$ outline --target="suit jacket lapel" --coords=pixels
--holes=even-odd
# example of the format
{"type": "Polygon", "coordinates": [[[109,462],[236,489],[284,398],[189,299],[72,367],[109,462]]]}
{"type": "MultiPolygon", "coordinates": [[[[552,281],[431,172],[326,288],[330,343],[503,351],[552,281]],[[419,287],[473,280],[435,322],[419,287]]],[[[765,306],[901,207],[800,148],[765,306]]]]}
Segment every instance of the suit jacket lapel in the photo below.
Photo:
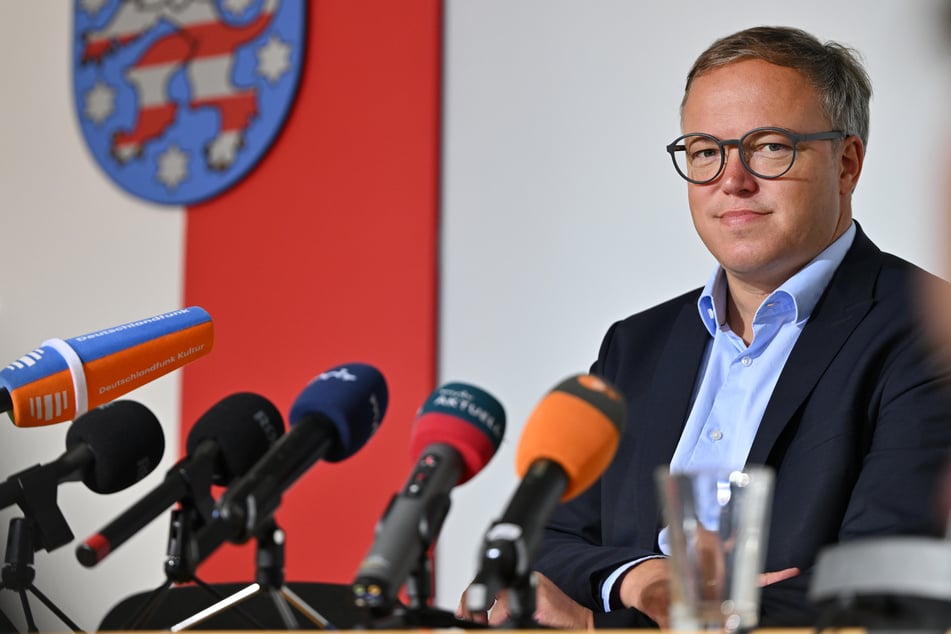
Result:
{"type": "Polygon", "coordinates": [[[747,460],[747,464],[765,464],[778,438],[843,344],[872,306],[874,287],[880,267],[881,252],[866,236],[856,222],[857,231],[852,245],[833,277],[791,352],[768,403],[747,460]]]}
{"type": "Polygon", "coordinates": [[[703,326],[697,311],[695,298],[685,303],[673,325],[659,364],[654,371],[650,394],[642,411],[634,415],[640,422],[637,428],[643,432],[637,435],[636,482],[649,483],[639,493],[642,498],[638,508],[646,511],[638,513],[639,534],[656,538],[657,527],[662,526],[654,474],[657,467],[669,463],[685,425],[695,385],[710,335],[703,326]],[[656,509],[655,513],[646,512],[647,509],[656,509]]]}

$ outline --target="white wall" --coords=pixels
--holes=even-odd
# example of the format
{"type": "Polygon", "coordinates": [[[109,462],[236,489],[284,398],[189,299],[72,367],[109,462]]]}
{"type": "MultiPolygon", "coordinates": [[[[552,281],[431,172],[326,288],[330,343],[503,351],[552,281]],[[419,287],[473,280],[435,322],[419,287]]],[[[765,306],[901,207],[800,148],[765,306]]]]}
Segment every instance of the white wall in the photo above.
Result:
{"type": "MultiPolygon", "coordinates": [[[[64,1],[44,2],[18,0],[0,3],[0,44],[4,83],[0,105],[0,253],[4,264],[0,284],[0,361],[4,366],[51,337],[66,338],[171,310],[181,305],[183,215],[176,210],[153,206],[129,197],[108,182],[85,149],[73,110],[71,63],[72,4],[64,1]]],[[[131,592],[156,586],[165,579],[161,565],[168,529],[164,518],[123,546],[121,553],[94,569],[83,568],[75,561],[74,544],[35,555],[36,586],[83,629],[95,630],[106,610],[131,592]]],[[[167,449],[162,464],[145,480],[130,489],[106,496],[94,494],[81,483],[66,483],[59,488],[59,506],[78,541],[84,540],[159,482],[177,454],[179,377],[174,372],[129,396],[149,407],[164,425],[167,449]]],[[[66,424],[30,429],[15,428],[4,415],[0,421],[0,479],[34,465],[52,461],[65,451],[66,424]]],[[[65,626],[47,612],[37,599],[29,599],[40,629],[65,631],[65,626]]],[[[0,590],[0,608],[22,629],[22,611],[15,594],[0,590]]],[[[0,511],[0,544],[5,544],[9,519],[22,515],[16,507],[0,511]]]]}
{"type": "MultiPolygon", "coordinates": [[[[451,608],[473,573],[481,535],[517,486],[512,465],[522,422],[546,391],[564,377],[587,369],[610,322],[703,282],[713,264],[691,228],[684,189],[663,148],[678,132],[677,112],[685,72],[696,55],[716,37],[753,24],[790,23],[857,47],[865,54],[876,89],[869,154],[855,203],[856,215],[879,245],[937,271],[943,247],[935,233],[935,175],[944,147],[934,141],[948,103],[949,64],[931,31],[934,0],[752,2],[593,0],[447,0],[440,381],[464,380],[486,388],[505,404],[510,424],[503,448],[484,472],[458,490],[440,544],[438,603],[451,608]]],[[[181,306],[183,214],[131,199],[108,182],[81,144],[71,94],[71,4],[64,1],[0,1],[0,47],[5,83],[0,102],[0,252],[6,265],[0,281],[0,363],[8,363],[49,337],[69,337],[181,306]]],[[[122,597],[159,584],[168,522],[162,517],[94,570],[78,566],[71,546],[36,555],[37,585],[84,628],[94,631],[106,610],[122,597]]],[[[125,492],[100,497],[76,482],[60,487],[60,505],[78,540],[84,539],[158,483],[175,452],[167,450],[165,462],[148,480],[125,492]]],[[[59,456],[68,424],[27,431],[0,421],[0,478],[59,456]]],[[[129,395],[150,407],[165,425],[167,446],[177,448],[178,378],[173,374],[129,395]]],[[[1,591],[0,608],[16,619],[21,611],[12,593],[1,591]]],[[[36,607],[42,629],[63,630],[62,624],[36,607]]],[[[16,511],[0,511],[0,536],[16,511]]]]}
{"type": "Polygon", "coordinates": [[[443,379],[469,380],[496,395],[506,407],[509,427],[502,447],[485,471],[453,493],[453,506],[439,543],[438,602],[451,609],[475,571],[479,542],[491,520],[502,512],[514,488],[514,454],[523,421],[546,392],[565,376],[588,370],[609,323],[704,283],[713,264],[693,230],[686,204],[686,185],[675,173],[664,147],[679,134],[678,110],[686,73],[695,57],[716,38],[755,24],[790,24],[855,47],[863,53],[874,84],[869,152],[854,204],[857,218],[878,246],[938,271],[945,246],[935,234],[938,168],[947,165],[942,130],[951,131],[948,113],[949,64],[934,27],[936,2],[807,0],[792,2],[739,1],[716,3],[696,1],[640,2],[622,0],[449,0],[447,15],[440,374],[443,379]]]}

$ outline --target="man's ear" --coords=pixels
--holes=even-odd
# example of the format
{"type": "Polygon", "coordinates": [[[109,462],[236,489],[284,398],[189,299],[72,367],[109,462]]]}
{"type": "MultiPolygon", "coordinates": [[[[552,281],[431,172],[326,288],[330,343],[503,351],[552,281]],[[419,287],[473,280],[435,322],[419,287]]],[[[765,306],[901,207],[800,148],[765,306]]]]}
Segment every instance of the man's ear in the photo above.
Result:
{"type": "Polygon", "coordinates": [[[839,157],[840,174],[839,178],[840,186],[840,195],[851,194],[857,185],[864,161],[865,149],[864,144],[858,136],[850,135],[841,141],[839,157]]]}

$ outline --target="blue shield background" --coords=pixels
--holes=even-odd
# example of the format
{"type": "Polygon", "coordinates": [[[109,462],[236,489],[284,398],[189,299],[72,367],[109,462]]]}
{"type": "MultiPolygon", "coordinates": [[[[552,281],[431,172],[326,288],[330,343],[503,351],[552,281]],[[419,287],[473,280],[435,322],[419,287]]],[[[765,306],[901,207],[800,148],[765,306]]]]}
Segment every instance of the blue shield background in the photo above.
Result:
{"type": "Polygon", "coordinates": [[[186,205],[209,199],[234,185],[256,165],[278,136],[296,95],[304,54],[306,24],[305,0],[194,0],[190,3],[152,2],[147,8],[141,3],[117,0],[76,0],[74,8],[73,62],[75,109],[86,143],[101,168],[125,191],[152,202],[170,205],[186,205]],[[129,72],[177,32],[183,31],[172,8],[184,6],[214,14],[219,21],[211,27],[205,24],[187,36],[200,36],[214,30],[242,29],[271,12],[263,31],[225,53],[230,56],[226,80],[230,88],[255,95],[256,113],[241,132],[241,140],[227,165],[214,167],[208,162],[208,148],[221,130],[222,117],[214,105],[191,105],[191,101],[197,93],[187,67],[194,59],[173,60],[161,91],[168,104],[174,106],[174,117],[160,134],[142,143],[135,155],[122,160],[115,155],[113,139],[134,129],[140,114],[141,93],[129,72]],[[149,24],[134,36],[115,39],[96,59],[85,59],[88,43],[97,33],[112,32],[128,13],[149,24]]]}

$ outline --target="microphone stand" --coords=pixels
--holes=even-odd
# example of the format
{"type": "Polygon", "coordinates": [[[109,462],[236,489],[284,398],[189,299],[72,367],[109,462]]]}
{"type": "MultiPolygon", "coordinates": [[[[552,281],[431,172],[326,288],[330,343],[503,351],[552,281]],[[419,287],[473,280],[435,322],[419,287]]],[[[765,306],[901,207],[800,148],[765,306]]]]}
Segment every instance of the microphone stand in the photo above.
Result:
{"type": "Polygon", "coordinates": [[[508,584],[508,606],[510,617],[499,626],[503,629],[549,629],[537,622],[534,618],[536,607],[537,580],[533,572],[524,575],[520,575],[508,584]]]}
{"type": "Polygon", "coordinates": [[[30,592],[75,633],[82,630],[35,586],[34,551],[42,549],[49,551],[66,544],[73,539],[73,534],[57,503],[57,488],[59,483],[55,474],[37,464],[9,477],[0,487],[3,492],[0,496],[9,503],[16,502],[24,513],[24,518],[11,518],[7,538],[4,564],[0,578],[0,590],[9,589],[19,595],[29,633],[38,631],[28,600],[26,592],[30,592]]]}
{"type": "Polygon", "coordinates": [[[285,534],[271,516],[258,530],[255,535],[257,543],[256,562],[256,581],[200,612],[172,626],[169,630],[176,632],[190,628],[230,608],[235,608],[244,601],[256,595],[265,593],[270,596],[285,628],[289,630],[299,629],[299,625],[290,608],[291,605],[321,629],[336,629],[318,612],[311,607],[285,585],[284,570],[284,552],[285,534]]]}
{"type": "Polygon", "coordinates": [[[528,546],[521,531],[512,531],[508,524],[497,523],[490,529],[484,549],[482,562],[476,578],[470,586],[469,592],[477,589],[485,604],[485,610],[490,607],[495,596],[503,590],[507,592],[509,617],[499,627],[503,629],[551,629],[535,621],[534,614],[536,609],[537,579],[533,571],[528,546]]]}
{"type": "MultiPolygon", "coordinates": [[[[35,578],[34,561],[34,534],[38,527],[29,518],[11,518],[0,585],[0,589],[9,589],[19,595],[25,618],[28,632],[39,632],[28,601],[27,590],[37,598],[70,629],[75,632],[83,631],[74,622],[33,584],[35,578]]],[[[0,612],[0,626],[16,631],[7,617],[0,612]]]]}
{"type": "MultiPolygon", "coordinates": [[[[180,508],[172,509],[167,550],[164,566],[166,580],[151,592],[137,614],[121,629],[136,630],[141,628],[166,596],[173,584],[182,584],[192,582],[207,591],[216,601],[223,600],[223,595],[207,583],[197,577],[183,553],[193,538],[194,530],[202,524],[202,517],[192,502],[187,499],[182,501],[180,508]]],[[[260,630],[265,628],[242,609],[236,607],[236,613],[254,628],[260,630]]]]}
{"type": "Polygon", "coordinates": [[[409,601],[408,607],[398,603],[397,609],[374,610],[377,614],[370,629],[440,628],[487,629],[488,625],[458,618],[454,613],[431,607],[430,602],[432,595],[432,561],[428,552],[424,550],[411,570],[406,582],[406,590],[409,601]]]}

